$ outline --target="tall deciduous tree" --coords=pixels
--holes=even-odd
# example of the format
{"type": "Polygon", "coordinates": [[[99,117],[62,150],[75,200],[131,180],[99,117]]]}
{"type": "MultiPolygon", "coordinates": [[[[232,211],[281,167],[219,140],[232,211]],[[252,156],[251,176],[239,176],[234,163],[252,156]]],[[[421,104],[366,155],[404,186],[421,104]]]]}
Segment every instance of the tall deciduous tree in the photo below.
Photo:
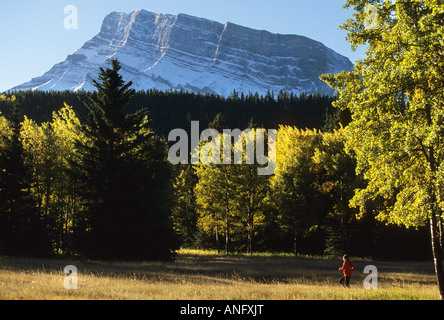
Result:
{"type": "Polygon", "coordinates": [[[257,140],[256,138],[258,134],[256,129],[251,128],[251,131],[245,132],[234,146],[233,150],[238,153],[242,152],[242,164],[233,166],[232,171],[232,180],[235,187],[236,210],[241,220],[242,225],[247,235],[247,252],[252,253],[254,249],[254,245],[255,229],[263,223],[265,217],[264,206],[265,200],[269,186],[269,176],[257,174],[260,166],[257,161],[248,162],[247,155],[248,146],[252,146],[251,149],[257,151],[257,140]]]}
{"type": "Polygon", "coordinates": [[[223,235],[225,239],[224,244],[225,252],[229,251],[230,238],[234,231],[234,224],[236,223],[235,200],[235,191],[232,179],[232,165],[214,164],[205,164],[201,162],[200,164],[195,166],[195,171],[198,181],[195,187],[195,192],[197,208],[199,215],[198,225],[204,230],[215,235],[217,249],[220,251],[222,242],[221,239],[223,235]]]}
{"type": "MultiPolygon", "coordinates": [[[[255,227],[260,226],[264,219],[264,202],[267,193],[269,177],[257,174],[259,166],[257,159],[248,158],[255,155],[257,147],[256,141],[257,129],[251,129],[242,133],[236,141],[228,134],[219,134],[218,138],[220,153],[220,164],[206,164],[202,162],[194,168],[198,179],[195,189],[196,202],[199,215],[199,226],[208,232],[214,233],[216,237],[216,242],[219,250],[220,244],[219,235],[225,234],[225,251],[229,250],[230,239],[235,237],[241,239],[249,254],[253,251],[255,227]]],[[[210,143],[218,144],[213,141],[201,144],[201,149],[206,148],[210,143]]]]}
{"type": "Polygon", "coordinates": [[[356,233],[356,209],[349,208],[349,201],[354,196],[354,191],[360,184],[360,178],[355,174],[356,165],[354,159],[344,151],[344,145],[345,140],[342,128],[331,132],[325,132],[321,134],[322,142],[316,146],[315,154],[313,158],[314,170],[316,174],[316,189],[327,205],[324,209],[329,211],[325,218],[326,244],[326,253],[333,254],[339,254],[342,252],[347,252],[353,254],[356,243],[353,241],[356,233]]]}
{"type": "Polygon", "coordinates": [[[44,223],[31,192],[32,182],[32,168],[26,162],[26,155],[23,146],[21,133],[23,116],[17,102],[15,102],[12,113],[10,124],[11,132],[10,136],[3,137],[3,147],[0,153],[0,248],[7,254],[13,255],[42,256],[47,255],[49,250],[49,243],[44,223]]]}
{"type": "Polygon", "coordinates": [[[355,72],[324,76],[325,81],[339,90],[339,99],[334,105],[344,110],[348,108],[352,114],[352,121],[346,129],[348,148],[356,152],[359,172],[363,172],[369,186],[356,193],[353,204],[364,210],[368,202],[379,197],[385,200],[385,207],[378,217],[389,222],[412,226],[429,224],[435,268],[441,298],[444,299],[443,241],[444,233],[443,223],[444,133],[444,2],[434,0],[411,0],[383,1],[347,0],[346,7],[355,9],[356,13],[343,27],[348,33],[348,39],[354,48],[364,44],[368,45],[365,59],[357,62],[355,72]]]}
{"type": "Polygon", "coordinates": [[[197,182],[197,178],[191,165],[185,165],[179,169],[174,182],[174,191],[175,199],[173,211],[173,222],[176,232],[181,238],[182,245],[186,247],[192,247],[198,239],[198,229],[197,225],[198,219],[198,215],[196,207],[196,198],[194,194],[194,189],[197,182]]]}
{"type": "Polygon", "coordinates": [[[297,128],[285,126],[281,126],[277,133],[277,159],[276,174],[271,179],[271,190],[270,197],[274,207],[278,209],[277,218],[285,235],[290,236],[293,240],[293,250],[296,255],[298,250],[297,245],[297,240],[305,237],[318,226],[323,203],[319,198],[319,193],[316,188],[317,184],[318,176],[315,171],[313,159],[317,146],[319,146],[322,140],[322,134],[315,130],[301,130],[297,128]]]}
{"type": "Polygon", "coordinates": [[[26,117],[22,124],[21,134],[23,147],[26,154],[26,164],[32,168],[32,178],[33,182],[31,192],[38,208],[47,227],[52,246],[52,252],[65,254],[70,251],[73,222],[78,210],[78,203],[75,192],[76,186],[67,173],[70,167],[69,162],[74,156],[74,141],[81,138],[80,122],[71,107],[66,106],[53,114],[53,121],[39,125],[34,121],[26,117]]]}

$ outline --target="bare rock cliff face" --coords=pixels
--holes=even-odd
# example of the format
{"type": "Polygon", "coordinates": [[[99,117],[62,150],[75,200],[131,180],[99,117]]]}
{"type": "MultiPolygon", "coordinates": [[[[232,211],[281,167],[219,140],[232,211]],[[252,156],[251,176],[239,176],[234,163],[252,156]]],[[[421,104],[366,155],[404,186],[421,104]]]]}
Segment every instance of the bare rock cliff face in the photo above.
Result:
{"type": "Polygon", "coordinates": [[[212,93],[227,96],[235,90],[239,93],[258,93],[264,96],[269,90],[277,93],[282,90],[291,93],[299,94],[303,92],[310,93],[333,94],[332,90],[318,78],[322,74],[353,70],[353,65],[349,60],[318,42],[298,35],[283,35],[252,29],[227,22],[225,25],[217,22],[182,14],[177,15],[157,14],[140,9],[129,14],[114,12],[105,17],[99,34],[84,44],[82,48],[41,76],[10,90],[93,90],[92,80],[96,78],[100,67],[108,67],[111,58],[118,58],[122,65],[122,74],[125,81],[133,81],[133,89],[140,90],[155,88],[161,90],[176,89],[204,93],[212,93]]]}

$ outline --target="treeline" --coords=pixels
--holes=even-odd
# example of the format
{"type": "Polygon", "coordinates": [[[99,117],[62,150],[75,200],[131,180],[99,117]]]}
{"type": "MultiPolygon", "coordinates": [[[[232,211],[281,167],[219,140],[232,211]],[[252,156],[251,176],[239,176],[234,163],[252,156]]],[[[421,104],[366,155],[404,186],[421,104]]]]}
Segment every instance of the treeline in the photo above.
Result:
{"type": "Polygon", "coordinates": [[[271,92],[266,96],[234,94],[228,97],[177,92],[144,91],[135,93],[120,77],[118,61],[113,61],[113,69],[101,70],[95,93],[49,92],[19,92],[2,96],[0,106],[4,116],[0,116],[0,252],[9,255],[78,255],[90,258],[113,259],[161,259],[170,257],[180,247],[216,248],[222,252],[284,251],[313,254],[343,254],[389,258],[421,259],[430,257],[425,229],[411,230],[392,225],[388,226],[375,219],[382,204],[376,199],[363,214],[348,205],[356,189],[365,187],[365,180],[355,173],[356,164],[353,156],[344,152],[344,137],[339,123],[347,124],[348,114],[335,112],[331,105],[334,98],[315,95],[290,95],[280,92],[276,98],[271,92]],[[172,166],[168,161],[168,144],[165,138],[171,129],[180,128],[188,130],[193,119],[200,121],[201,129],[252,128],[251,134],[243,137],[244,145],[261,128],[277,128],[275,175],[259,177],[256,164],[230,165],[197,164],[172,166]]]}
{"type": "MultiPolygon", "coordinates": [[[[228,97],[224,97],[212,94],[198,94],[182,91],[159,91],[155,89],[135,92],[134,96],[122,110],[127,114],[131,114],[142,108],[149,109],[150,117],[153,121],[152,127],[160,135],[167,137],[169,132],[176,128],[190,130],[190,121],[199,121],[202,128],[206,128],[218,113],[222,113],[230,127],[243,129],[251,120],[263,127],[277,129],[279,125],[290,125],[302,128],[320,128],[324,125],[326,117],[334,115],[336,110],[332,107],[333,98],[328,96],[313,94],[307,94],[295,95],[282,92],[278,93],[270,92],[264,96],[256,94],[240,95],[235,92],[228,97]]],[[[65,103],[73,108],[76,113],[84,116],[88,114],[88,110],[83,103],[91,93],[66,91],[61,92],[55,91],[46,92],[38,91],[5,92],[7,98],[14,96],[22,111],[29,118],[40,124],[52,120],[53,112],[59,110],[65,103]]],[[[12,109],[6,101],[0,101],[0,111],[9,118],[12,109]]]]}

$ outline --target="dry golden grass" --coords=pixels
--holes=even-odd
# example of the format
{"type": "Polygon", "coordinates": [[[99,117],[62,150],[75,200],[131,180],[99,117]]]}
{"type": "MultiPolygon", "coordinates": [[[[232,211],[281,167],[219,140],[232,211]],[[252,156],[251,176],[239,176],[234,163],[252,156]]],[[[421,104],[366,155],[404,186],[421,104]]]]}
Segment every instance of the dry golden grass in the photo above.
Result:
{"type": "Polygon", "coordinates": [[[357,267],[352,280],[352,288],[345,289],[338,285],[340,260],[272,255],[266,256],[248,256],[242,255],[222,256],[194,251],[181,251],[176,261],[171,263],[157,262],[136,263],[77,261],[50,259],[45,260],[12,258],[0,258],[0,299],[13,300],[19,299],[34,300],[55,300],[59,299],[92,300],[308,300],[349,300],[380,299],[385,300],[440,299],[431,263],[405,262],[354,261],[357,267]],[[370,264],[377,266],[379,271],[379,288],[375,290],[366,290],[363,286],[363,280],[366,275],[362,273],[364,266],[370,264]],[[65,290],[63,267],[71,264],[77,266],[79,273],[79,290],[65,290]]]}

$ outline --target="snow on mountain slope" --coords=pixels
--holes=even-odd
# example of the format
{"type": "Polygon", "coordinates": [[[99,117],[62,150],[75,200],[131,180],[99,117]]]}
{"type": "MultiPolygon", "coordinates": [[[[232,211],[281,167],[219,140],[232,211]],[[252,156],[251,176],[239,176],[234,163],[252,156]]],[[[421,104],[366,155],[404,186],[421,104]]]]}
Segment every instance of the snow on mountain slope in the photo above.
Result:
{"type": "Polygon", "coordinates": [[[129,14],[114,12],[105,17],[99,34],[84,44],[82,48],[41,76],[10,90],[94,90],[91,80],[96,79],[100,67],[109,67],[111,58],[118,58],[122,65],[122,74],[125,81],[133,81],[133,89],[140,90],[155,88],[162,90],[175,89],[206,93],[212,93],[228,96],[235,90],[239,93],[257,92],[264,95],[270,90],[276,93],[281,90],[298,94],[304,92],[310,93],[333,94],[332,90],[318,78],[322,74],[353,70],[353,65],[349,60],[318,42],[298,35],[282,35],[248,28],[228,22],[224,25],[220,23],[183,14],[175,15],[157,14],[142,10],[137,10],[129,14]]]}

